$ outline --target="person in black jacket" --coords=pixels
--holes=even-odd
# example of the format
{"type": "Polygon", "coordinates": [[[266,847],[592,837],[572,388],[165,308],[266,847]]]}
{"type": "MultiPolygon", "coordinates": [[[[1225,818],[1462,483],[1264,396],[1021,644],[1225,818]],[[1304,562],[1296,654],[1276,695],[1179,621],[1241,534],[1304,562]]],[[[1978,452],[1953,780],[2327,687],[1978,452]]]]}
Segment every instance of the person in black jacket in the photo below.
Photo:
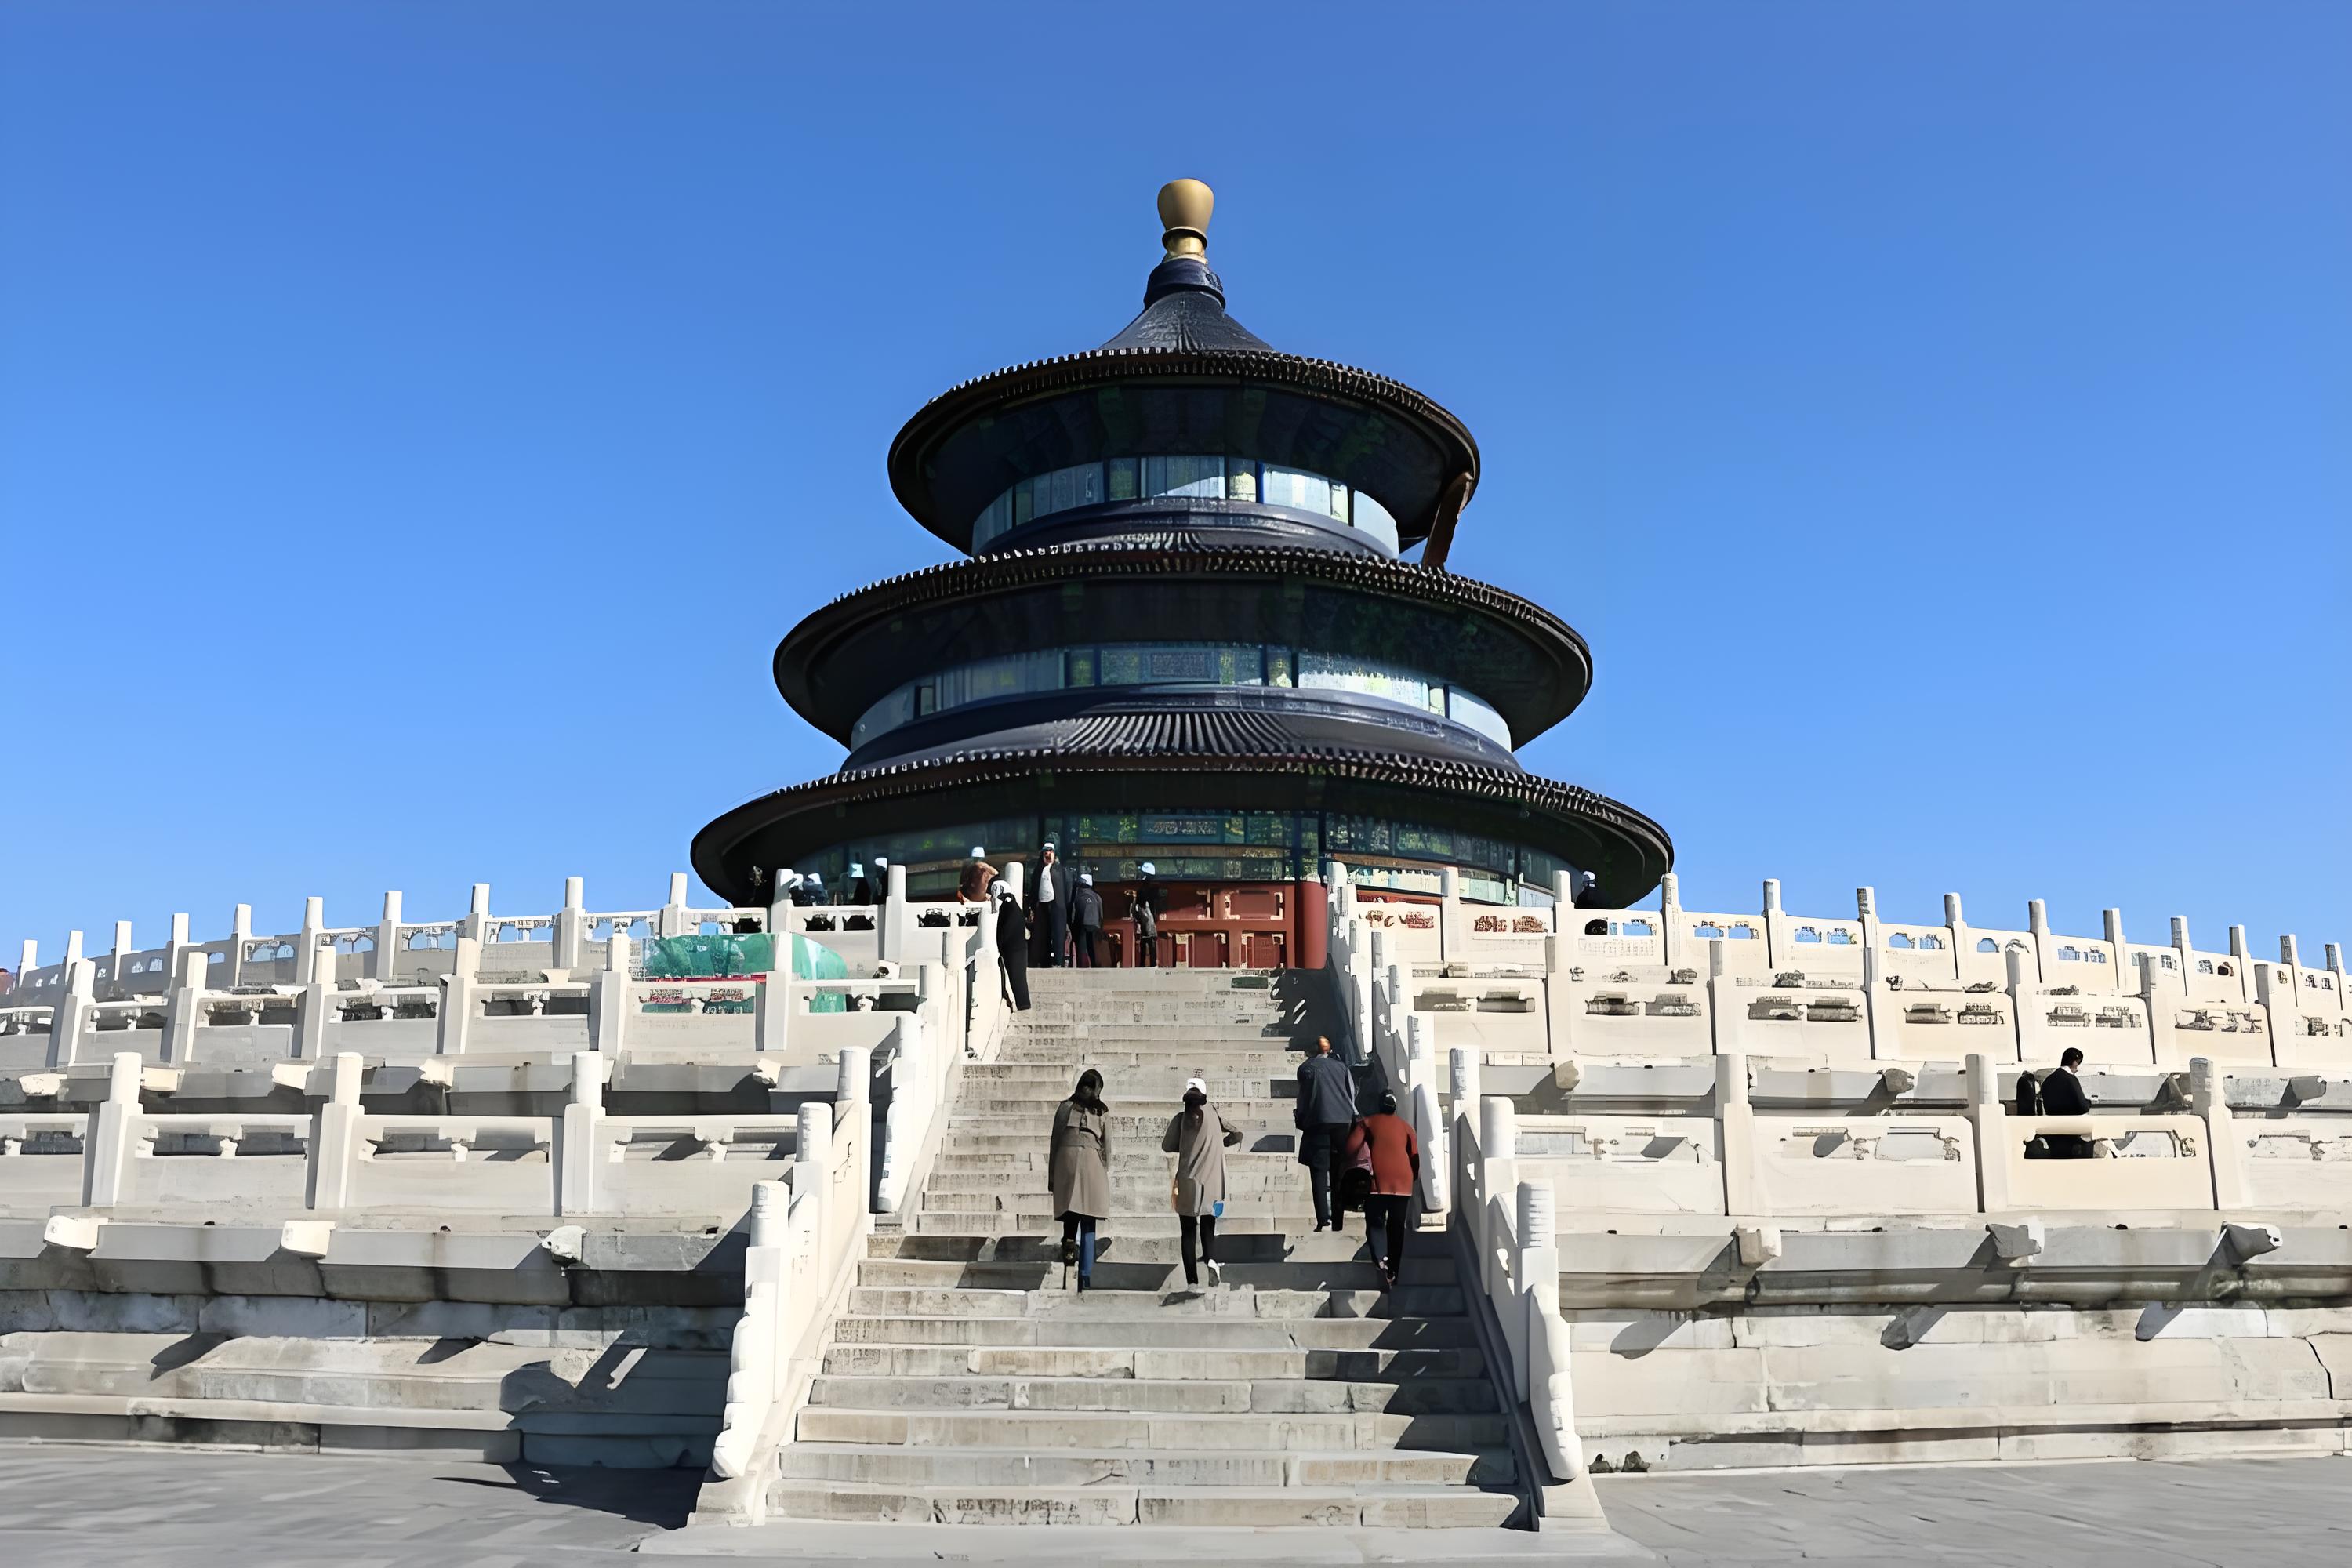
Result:
{"type": "Polygon", "coordinates": [[[1029,1010],[1031,1005],[1028,982],[1029,929],[1026,915],[1021,904],[1013,899],[1009,887],[997,886],[996,938],[1004,984],[1016,1010],[1029,1010]]]}
{"type": "Polygon", "coordinates": [[[1099,967],[1098,943],[1105,915],[1103,901],[1094,886],[1092,873],[1081,873],[1071,893],[1070,911],[1072,952],[1076,967],[1099,967]]]}
{"type": "Polygon", "coordinates": [[[1137,967],[1157,967],[1158,959],[1159,921],[1167,908],[1167,897],[1164,887],[1157,882],[1155,867],[1150,861],[1139,866],[1140,879],[1132,896],[1130,913],[1136,929],[1137,967]]]}
{"type": "Polygon", "coordinates": [[[1346,1143],[1358,1115],[1354,1073],[1332,1053],[1328,1037],[1318,1037],[1315,1053],[1297,1070],[1298,1095],[1293,1121],[1298,1131],[1298,1163],[1308,1167],[1317,1232],[1337,1227],[1332,1203],[1332,1177],[1335,1165],[1343,1160],[1346,1143]]]}
{"type": "Polygon", "coordinates": [[[1059,860],[1056,844],[1049,839],[1043,845],[1034,886],[1027,890],[1032,910],[1031,925],[1036,942],[1035,961],[1047,968],[1063,965],[1070,920],[1072,879],[1067,868],[1059,860]]]}
{"type": "MultiPolygon", "coordinates": [[[[2076,1072],[2084,1057],[2078,1047],[2068,1047],[2063,1052],[2059,1068],[2045,1076],[2041,1086],[2042,1114],[2049,1116],[2085,1116],[2091,1113],[2090,1101],[2076,1072]]],[[[2052,1158],[2087,1158],[2093,1155],[2091,1140],[2076,1135],[2049,1135],[2046,1140],[2052,1158]]]]}

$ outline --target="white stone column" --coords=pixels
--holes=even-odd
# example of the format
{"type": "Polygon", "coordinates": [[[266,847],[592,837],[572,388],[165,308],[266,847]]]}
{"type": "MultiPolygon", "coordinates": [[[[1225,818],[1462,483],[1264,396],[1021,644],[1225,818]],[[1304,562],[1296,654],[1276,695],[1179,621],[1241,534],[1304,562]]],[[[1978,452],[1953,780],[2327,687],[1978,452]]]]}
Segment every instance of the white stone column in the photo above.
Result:
{"type": "Polygon", "coordinates": [[[94,1035],[95,963],[79,956],[73,944],[69,944],[63,984],[52,1009],[48,1066],[55,1069],[75,1065],[94,1035]]]}
{"type": "Polygon", "coordinates": [[[306,900],[300,931],[297,941],[295,984],[307,987],[318,981],[322,973],[331,984],[335,977],[335,963],[331,946],[322,960],[320,948],[323,921],[323,899],[309,896],[306,900]]]}
{"type": "Polygon", "coordinates": [[[164,972],[166,990],[178,985],[184,972],[185,957],[192,949],[190,935],[190,917],[184,911],[171,916],[164,972]]]}
{"type": "Polygon", "coordinates": [[[1440,959],[1442,963],[1465,962],[1469,956],[1466,924],[1462,900],[1460,869],[1453,866],[1445,866],[1441,868],[1441,903],[1439,914],[1440,959]]]}
{"type": "Polygon", "coordinates": [[[372,974],[380,984],[390,984],[396,979],[401,950],[400,926],[403,921],[403,893],[398,890],[387,890],[383,896],[381,920],[376,931],[374,961],[372,974]]]}
{"type": "Polygon", "coordinates": [[[2215,1206],[2224,1213],[2243,1209],[2249,1202],[2243,1165],[2244,1151],[2234,1131],[2232,1113],[2227,1100],[2225,1077],[2210,1058],[2193,1057],[2189,1068],[2191,1112],[2204,1120],[2215,1206]]]}
{"type": "Polygon", "coordinates": [[[442,977],[442,992],[438,1008],[436,1050],[442,1054],[460,1054],[468,1048],[471,1031],[481,1005],[478,994],[479,939],[472,936],[457,937],[454,972],[442,977]]]}
{"type": "Polygon", "coordinates": [[[1688,922],[1684,917],[1679,896],[1678,876],[1670,872],[1661,877],[1661,949],[1664,963],[1670,968],[1689,966],[1688,950],[1691,940],[1688,922]]]}
{"type": "Polygon", "coordinates": [[[129,921],[117,921],[114,927],[113,946],[109,957],[107,979],[113,996],[119,998],[128,994],[127,973],[132,945],[132,922],[129,921]]]}
{"type": "Polygon", "coordinates": [[[167,1004],[162,1060],[174,1067],[184,1067],[195,1058],[195,1033],[202,1022],[204,999],[209,976],[209,954],[198,948],[183,952],[179,968],[174,972],[167,1004]]]}
{"type": "Polygon", "coordinates": [[[572,1054],[570,1100],[559,1119],[558,1136],[561,1162],[556,1206],[559,1215],[588,1215],[599,1212],[597,1185],[605,1148],[601,1125],[604,1116],[604,1095],[608,1058],[592,1049],[572,1054]]]}
{"type": "Polygon", "coordinates": [[[1974,1129],[1981,1214],[2008,1212],[2011,1206],[2008,1116],[2001,1100],[2000,1079],[1992,1060],[1980,1053],[1966,1057],[1967,1109],[1974,1129]]]}
{"type": "Polygon", "coordinates": [[[142,1064],[137,1052],[116,1053],[110,1062],[106,1100],[91,1115],[85,1148],[83,1206],[110,1209],[124,1201],[133,1189],[131,1162],[139,1152],[142,1064]]]}
{"type": "Polygon", "coordinates": [[[554,918],[552,936],[552,966],[575,973],[587,962],[587,920],[584,906],[584,878],[570,876],[564,882],[563,903],[554,918]]]}
{"type": "Polygon", "coordinates": [[[879,954],[884,961],[901,963],[905,962],[911,933],[913,912],[908,900],[906,868],[902,865],[893,864],[887,868],[884,908],[877,912],[877,940],[879,954]]]}
{"type": "Polygon", "coordinates": [[[1756,1191],[1756,1138],[1747,1059],[1744,1054],[1733,1053],[1716,1058],[1715,1110],[1718,1125],[1727,1211],[1733,1219],[1756,1216],[1759,1212],[1759,1200],[1756,1191]]]}
{"type": "Polygon", "coordinates": [[[464,939],[470,938],[477,944],[476,952],[489,937],[491,886],[484,883],[471,885],[468,912],[458,923],[457,930],[461,946],[464,939]]]}
{"type": "Polygon", "coordinates": [[[672,937],[693,934],[687,907],[688,878],[687,873],[671,873],[669,879],[668,898],[657,916],[656,935],[672,937]]]}
{"type": "MultiPolygon", "coordinates": [[[[590,976],[590,1047],[608,1057],[617,1056],[625,1047],[627,1024],[632,1013],[630,940],[624,931],[615,931],[606,942],[604,965],[590,976]]],[[[760,986],[762,1007],[771,985],[760,986]]]]}
{"type": "Polygon", "coordinates": [[[360,1126],[364,1065],[360,1054],[341,1051],[334,1057],[329,1097],[314,1114],[309,1174],[308,1207],[312,1210],[339,1211],[348,1206],[361,1148],[360,1126]]]}

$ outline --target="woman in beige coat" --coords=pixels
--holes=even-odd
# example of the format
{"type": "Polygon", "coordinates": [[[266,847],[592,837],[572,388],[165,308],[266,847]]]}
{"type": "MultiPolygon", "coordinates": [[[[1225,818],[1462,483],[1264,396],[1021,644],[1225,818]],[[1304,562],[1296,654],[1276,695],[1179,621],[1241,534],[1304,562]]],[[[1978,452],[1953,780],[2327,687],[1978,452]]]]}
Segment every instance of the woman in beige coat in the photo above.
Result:
{"type": "Polygon", "coordinates": [[[1223,1149],[1241,1143],[1243,1133],[1225,1125],[1219,1111],[1208,1105],[1204,1079],[1189,1079],[1181,1110],[1171,1119],[1163,1139],[1163,1152],[1177,1155],[1171,1200],[1180,1219],[1183,1268],[1188,1288],[1199,1284],[1194,1248],[1198,1243],[1198,1265],[1206,1268],[1211,1285],[1221,1284],[1221,1268],[1213,1257],[1216,1221],[1227,1195],[1223,1149]]]}
{"type": "Polygon", "coordinates": [[[1097,1244],[1096,1224],[1109,1214],[1111,1192],[1107,1106],[1101,1097],[1103,1080],[1099,1072],[1090,1067],[1082,1073],[1071,1096],[1056,1107],[1048,1157],[1052,1209],[1063,1223],[1062,1260],[1066,1268],[1076,1262],[1079,1292],[1089,1289],[1097,1244]]]}

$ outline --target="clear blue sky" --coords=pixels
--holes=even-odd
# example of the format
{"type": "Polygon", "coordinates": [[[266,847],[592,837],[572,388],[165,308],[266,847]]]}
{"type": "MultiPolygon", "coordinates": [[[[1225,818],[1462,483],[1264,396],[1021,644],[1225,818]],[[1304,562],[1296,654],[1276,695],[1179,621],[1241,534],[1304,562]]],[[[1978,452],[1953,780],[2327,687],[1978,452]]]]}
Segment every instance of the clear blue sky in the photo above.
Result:
{"type": "Polygon", "coordinates": [[[1465,416],[1487,465],[1452,565],[1534,596],[1582,629],[1596,652],[1593,696],[1525,761],[1627,800],[1670,828],[1690,906],[1752,910],[1766,875],[1804,912],[1839,913],[1870,882],[1891,917],[1928,919],[1953,888],[1979,923],[2018,923],[2032,895],[2079,931],[2116,903],[2141,941],[2185,912],[2201,941],[2352,938],[2346,672],[2352,499],[2352,5],[2153,3],[1408,5],[1118,6],[12,2],[0,10],[0,666],[10,742],[0,773],[0,951],[132,917],[148,942],[174,909],[217,932],[239,900],[280,929],[318,892],[336,924],[371,921],[386,886],[440,913],[488,879],[501,912],[552,907],[569,872],[604,907],[652,903],[707,817],[839,760],[774,694],[768,654],[800,615],[862,582],[944,558],[888,496],[886,443],[921,400],[973,374],[1102,341],[1130,317],[1157,250],[1156,186],[1186,174],[1218,188],[1211,250],[1238,319],[1277,345],[1395,374],[1465,416]]]}

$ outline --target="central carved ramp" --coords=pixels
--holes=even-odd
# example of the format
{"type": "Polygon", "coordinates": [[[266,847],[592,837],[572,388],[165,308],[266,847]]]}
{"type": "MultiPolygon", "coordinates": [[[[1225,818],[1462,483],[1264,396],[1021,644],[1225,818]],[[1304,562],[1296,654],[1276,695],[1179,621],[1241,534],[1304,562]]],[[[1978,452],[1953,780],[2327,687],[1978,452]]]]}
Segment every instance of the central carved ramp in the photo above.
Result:
{"type": "Polygon", "coordinates": [[[900,1233],[877,1236],[770,1492],[771,1515],[823,1520],[1009,1524],[1491,1527],[1518,1521],[1524,1505],[1502,1413],[1442,1236],[1413,1237],[1399,1289],[1383,1298],[1356,1215],[1348,1233],[1317,1235],[1290,1118],[1297,1061],[1332,1025],[1319,972],[1033,971],[1034,1011],[1018,1016],[997,1061],[970,1067],[921,1202],[900,1233]],[[1112,1112],[1114,1214],[1102,1225],[1094,1289],[1081,1298],[1066,1289],[1047,1186],[1051,1115],[1086,1065],[1102,1071],[1112,1112]],[[1201,1076],[1245,1142],[1227,1153],[1230,1192],[1217,1242],[1224,1283],[1186,1290],[1161,1137],[1189,1076],[1201,1076]]]}

